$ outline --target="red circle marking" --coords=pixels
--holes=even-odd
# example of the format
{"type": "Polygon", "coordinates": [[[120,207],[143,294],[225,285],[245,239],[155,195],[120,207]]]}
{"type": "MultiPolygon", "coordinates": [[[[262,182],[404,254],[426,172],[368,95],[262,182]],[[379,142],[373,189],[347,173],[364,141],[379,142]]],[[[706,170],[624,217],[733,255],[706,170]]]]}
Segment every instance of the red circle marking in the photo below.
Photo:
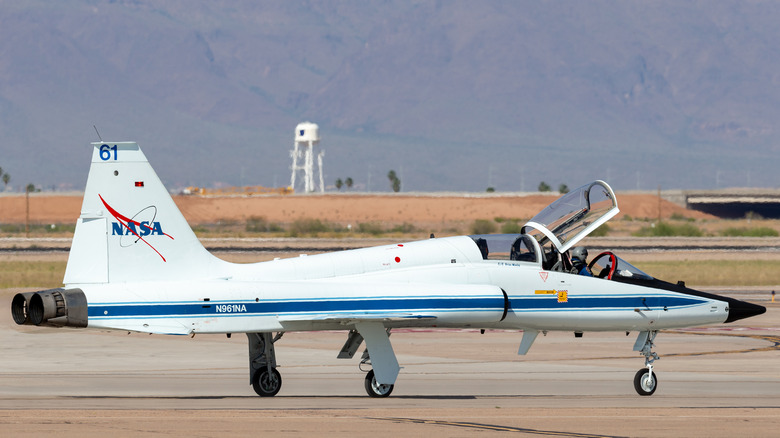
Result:
{"type": "Polygon", "coordinates": [[[401,260],[400,257],[396,256],[395,258],[395,262],[398,263],[400,263],[401,260]]]}
{"type": "Polygon", "coordinates": [[[396,245],[399,247],[403,247],[405,245],[401,244],[396,245]]]}

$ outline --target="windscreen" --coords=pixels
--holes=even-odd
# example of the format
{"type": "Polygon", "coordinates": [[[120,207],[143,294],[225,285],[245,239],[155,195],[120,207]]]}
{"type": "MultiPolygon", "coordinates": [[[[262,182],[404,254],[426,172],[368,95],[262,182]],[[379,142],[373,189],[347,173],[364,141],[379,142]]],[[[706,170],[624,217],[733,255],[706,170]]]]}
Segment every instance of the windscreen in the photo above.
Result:
{"type": "Polygon", "coordinates": [[[646,273],[640,270],[623,259],[618,257],[618,261],[617,268],[615,275],[623,277],[636,278],[646,280],[651,280],[654,278],[646,273]]]}
{"type": "Polygon", "coordinates": [[[614,273],[612,278],[619,277],[623,277],[647,280],[653,280],[653,277],[649,275],[632,265],[628,262],[610,252],[605,252],[596,256],[593,260],[590,265],[593,275],[605,279],[612,270],[614,263],[614,273]]]}

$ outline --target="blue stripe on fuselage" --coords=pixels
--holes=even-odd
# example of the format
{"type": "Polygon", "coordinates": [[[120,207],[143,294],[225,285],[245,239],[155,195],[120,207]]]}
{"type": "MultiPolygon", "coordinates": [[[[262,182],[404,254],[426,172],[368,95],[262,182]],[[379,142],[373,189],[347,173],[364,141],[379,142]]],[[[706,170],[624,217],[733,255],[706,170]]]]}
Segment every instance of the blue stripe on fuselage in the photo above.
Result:
{"type": "MultiPolygon", "coordinates": [[[[304,300],[263,302],[249,301],[208,301],[167,303],[159,302],[146,304],[134,303],[103,303],[89,306],[88,317],[97,319],[108,318],[146,318],[170,316],[209,316],[264,315],[311,315],[331,313],[362,312],[435,312],[503,310],[504,304],[503,298],[483,297],[466,298],[462,297],[449,298],[438,297],[434,298],[404,298],[304,300]]],[[[577,310],[646,310],[668,308],[679,308],[705,304],[707,300],[695,297],[677,296],[624,296],[568,297],[568,301],[559,303],[556,296],[543,296],[521,297],[510,297],[510,310],[518,312],[577,310]]]]}
{"type": "Polygon", "coordinates": [[[136,304],[89,305],[88,318],[110,317],[154,317],[166,315],[187,315],[198,316],[236,314],[315,314],[320,313],[398,311],[406,312],[413,311],[491,310],[502,311],[504,307],[503,297],[489,298],[459,298],[391,299],[359,299],[257,302],[253,301],[215,302],[201,302],[185,304],[178,303],[174,304],[157,303],[148,305],[136,304]]]}
{"type": "Polygon", "coordinates": [[[518,312],[527,311],[552,310],[572,310],[576,309],[589,310],[609,310],[638,309],[643,310],[669,308],[677,308],[705,304],[707,300],[695,297],[675,296],[627,296],[609,297],[605,296],[595,297],[573,297],[569,294],[567,302],[558,302],[557,295],[546,296],[522,297],[510,297],[511,310],[518,312]]]}

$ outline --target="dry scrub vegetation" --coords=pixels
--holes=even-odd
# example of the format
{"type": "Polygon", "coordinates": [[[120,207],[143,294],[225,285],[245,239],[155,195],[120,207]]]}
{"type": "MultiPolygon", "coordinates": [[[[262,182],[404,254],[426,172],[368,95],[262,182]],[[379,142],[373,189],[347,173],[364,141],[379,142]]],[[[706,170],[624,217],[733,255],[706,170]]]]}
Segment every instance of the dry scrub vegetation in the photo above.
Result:
{"type": "Polygon", "coordinates": [[[633,263],[641,270],[660,279],[674,283],[682,279],[689,287],[728,286],[771,286],[780,285],[780,261],[776,260],[708,260],[701,260],[679,261],[675,260],[663,261],[653,261],[633,263]]]}
{"type": "Polygon", "coordinates": [[[27,260],[21,261],[5,260],[0,263],[0,289],[15,288],[24,288],[29,287],[50,288],[62,286],[62,282],[64,275],[66,265],[66,261],[41,261],[27,260]]]}

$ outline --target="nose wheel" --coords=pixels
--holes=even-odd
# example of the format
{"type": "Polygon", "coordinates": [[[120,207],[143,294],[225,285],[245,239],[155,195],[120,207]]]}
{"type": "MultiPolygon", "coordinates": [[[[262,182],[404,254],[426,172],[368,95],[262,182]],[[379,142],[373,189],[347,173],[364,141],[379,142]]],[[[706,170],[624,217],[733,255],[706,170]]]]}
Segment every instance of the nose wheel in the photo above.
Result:
{"type": "Polygon", "coordinates": [[[644,368],[637,371],[634,378],[634,386],[637,393],[642,396],[650,396],[655,392],[658,383],[657,376],[652,371],[652,365],[648,368],[644,368]]]}

